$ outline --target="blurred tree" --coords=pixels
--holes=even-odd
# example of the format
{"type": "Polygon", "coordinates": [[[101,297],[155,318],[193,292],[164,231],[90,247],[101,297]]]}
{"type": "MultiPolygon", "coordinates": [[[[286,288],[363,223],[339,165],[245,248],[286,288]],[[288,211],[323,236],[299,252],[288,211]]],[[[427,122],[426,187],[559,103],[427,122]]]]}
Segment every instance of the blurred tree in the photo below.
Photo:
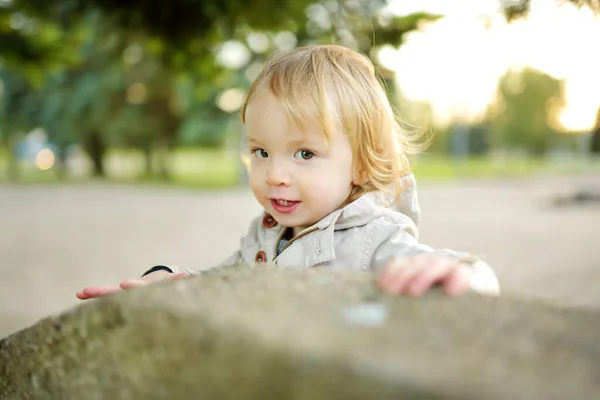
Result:
{"type": "MultiPolygon", "coordinates": [[[[60,143],[62,150],[75,136],[91,158],[95,175],[104,176],[103,160],[105,151],[112,142],[127,145],[138,145],[145,151],[149,167],[153,146],[168,150],[174,144],[182,117],[176,92],[177,83],[182,74],[196,75],[196,100],[208,99],[207,89],[224,68],[214,64],[213,52],[218,43],[231,34],[237,24],[247,21],[266,28],[277,27],[281,20],[291,21],[300,16],[306,2],[298,1],[283,2],[265,12],[264,6],[248,7],[240,1],[217,2],[172,1],[162,6],[145,2],[104,2],[63,0],[58,2],[15,0],[0,3],[0,37],[3,43],[0,53],[3,62],[20,71],[31,69],[27,76],[30,80],[35,73],[37,82],[47,79],[45,89],[34,94],[42,106],[43,121],[53,141],[60,143]],[[55,30],[53,40],[60,36],[62,49],[78,57],[73,63],[63,62],[56,71],[44,71],[42,63],[56,55],[38,33],[40,25],[46,24],[61,27],[55,30]],[[144,62],[131,61],[137,51],[145,57],[144,62]],[[122,137],[109,133],[110,126],[122,137]]],[[[5,90],[5,109],[22,104],[15,91],[5,90]]],[[[5,122],[3,132],[6,137],[18,124],[5,122]]],[[[164,161],[159,169],[163,177],[168,175],[164,161]]],[[[31,118],[31,125],[40,122],[40,118],[31,118]]],[[[28,86],[27,91],[35,91],[36,87],[28,86]]],[[[5,118],[16,119],[11,112],[5,118]]],[[[262,5],[273,6],[272,1],[262,5]]]]}
{"type": "Polygon", "coordinates": [[[15,64],[19,62],[40,62],[50,54],[45,47],[43,49],[42,42],[30,40],[27,36],[20,31],[30,21],[26,21],[24,17],[9,10],[8,5],[0,2],[0,43],[2,43],[2,55],[5,63],[15,64]]]}
{"type": "MultiPolygon", "coordinates": [[[[499,0],[508,21],[511,21],[526,16],[529,10],[530,0],[499,0]]],[[[592,11],[598,15],[600,15],[600,0],[569,0],[570,2],[582,7],[589,7],[592,11]]],[[[600,152],[600,107],[597,114],[599,115],[597,126],[592,133],[592,152],[596,151],[600,152]]]]}
{"type": "MultiPolygon", "coordinates": [[[[506,17],[509,21],[520,18],[526,15],[529,11],[531,0],[498,0],[503,10],[506,17]]],[[[581,7],[585,6],[588,7],[596,13],[600,13],[600,1],[596,0],[568,0],[568,1],[581,7]]],[[[553,0],[560,4],[564,2],[563,0],[553,0]]]]}
{"type": "MultiPolygon", "coordinates": [[[[95,176],[104,176],[103,158],[107,148],[114,145],[140,147],[146,156],[146,174],[158,169],[162,177],[168,176],[165,154],[178,142],[217,146],[227,138],[221,132],[228,127],[229,114],[214,104],[224,89],[247,86],[249,79],[246,68],[262,58],[265,52],[310,43],[340,43],[360,50],[377,60],[376,51],[383,44],[399,45],[405,33],[416,28],[421,20],[436,18],[422,13],[398,18],[382,11],[384,0],[330,1],[314,3],[307,0],[254,0],[251,7],[242,0],[229,0],[216,3],[185,0],[178,0],[159,5],[143,1],[98,1],[66,0],[51,2],[36,0],[14,0],[2,3],[0,23],[10,27],[0,31],[12,45],[0,49],[0,57],[14,59],[18,69],[31,68],[46,85],[35,94],[42,114],[31,120],[42,123],[59,150],[59,159],[63,159],[68,145],[77,142],[85,149],[92,161],[95,176]],[[220,60],[227,45],[232,43],[249,53],[248,46],[255,53],[233,68],[220,60]],[[261,51],[250,44],[253,33],[267,36],[268,46],[261,51]],[[16,29],[15,19],[37,27],[33,29],[16,29]],[[53,68],[46,68],[36,60],[54,60],[53,68]],[[43,52],[58,42],[59,52],[43,52]],[[159,163],[156,169],[152,164],[157,158],[159,163]],[[163,157],[153,157],[155,150],[163,157]]],[[[382,67],[383,76],[390,92],[394,89],[393,74],[382,67]]]]}
{"type": "Polygon", "coordinates": [[[44,81],[47,71],[59,65],[67,65],[73,57],[65,50],[65,43],[62,39],[55,24],[48,22],[42,22],[28,16],[15,9],[12,1],[2,1],[0,5],[0,70],[0,89],[0,127],[2,140],[0,145],[6,147],[8,151],[9,174],[12,180],[18,176],[18,166],[15,156],[15,148],[19,141],[23,138],[23,134],[40,124],[40,116],[39,112],[43,104],[43,97],[40,91],[44,81]]]}
{"type": "Polygon", "coordinates": [[[88,12],[82,24],[72,29],[70,33],[74,38],[72,42],[65,44],[64,48],[69,48],[74,57],[72,62],[63,64],[45,73],[45,84],[39,92],[41,99],[41,114],[38,122],[47,130],[50,141],[57,147],[59,166],[65,160],[67,147],[75,142],[84,149],[90,158],[94,176],[102,177],[105,173],[103,162],[108,145],[105,136],[106,123],[113,120],[114,116],[123,104],[124,82],[123,73],[118,57],[124,44],[122,38],[112,33],[109,26],[98,12],[88,12]]]}
{"type": "Polygon", "coordinates": [[[58,169],[58,177],[63,179],[65,171],[66,151],[67,147],[75,141],[74,132],[70,129],[68,117],[64,109],[71,103],[71,97],[69,92],[69,88],[65,85],[65,77],[66,73],[56,73],[54,74],[49,74],[46,78],[44,87],[33,94],[38,98],[39,108],[39,113],[30,122],[43,126],[48,135],[48,139],[56,146],[56,165],[58,169]]]}
{"type": "Polygon", "coordinates": [[[290,30],[268,35],[263,32],[257,31],[252,26],[239,26],[237,32],[237,36],[252,42],[252,35],[261,35],[264,41],[264,46],[260,46],[255,59],[283,47],[283,48],[311,44],[320,44],[335,43],[355,49],[369,56],[377,66],[389,91],[393,92],[395,87],[394,72],[386,68],[379,60],[378,51],[384,46],[399,47],[403,42],[405,34],[418,29],[421,24],[438,20],[441,16],[421,12],[400,16],[394,15],[386,6],[387,2],[380,0],[357,0],[349,2],[332,0],[312,3],[306,8],[306,24],[293,24],[287,28],[290,30]]]}
{"type": "Polygon", "coordinates": [[[31,83],[23,77],[6,68],[0,68],[0,77],[1,87],[0,94],[0,143],[9,150],[7,162],[9,178],[12,180],[18,179],[19,173],[18,165],[15,150],[18,140],[22,137],[23,133],[35,127],[36,125],[34,116],[38,103],[38,99],[31,87],[31,83]]]}
{"type": "Polygon", "coordinates": [[[205,45],[195,50],[209,52],[213,49],[210,45],[232,36],[237,27],[243,24],[249,24],[261,29],[271,29],[276,26],[302,19],[305,8],[309,2],[305,0],[283,0],[275,2],[270,0],[253,0],[250,4],[244,0],[223,0],[216,2],[185,0],[172,0],[168,2],[159,2],[143,0],[64,0],[51,2],[44,0],[12,0],[14,7],[46,19],[59,21],[67,28],[75,26],[90,9],[99,10],[105,15],[110,17],[116,26],[125,31],[137,33],[143,32],[149,36],[164,39],[170,49],[187,49],[191,39],[201,39],[205,45]]]}
{"type": "Polygon", "coordinates": [[[522,71],[510,71],[500,80],[500,98],[498,104],[492,113],[492,120],[496,126],[497,140],[495,146],[511,149],[522,148],[534,155],[543,155],[548,149],[552,136],[553,130],[550,126],[549,119],[549,108],[553,102],[562,102],[562,87],[559,81],[537,70],[527,68],[522,71]]]}
{"type": "Polygon", "coordinates": [[[597,113],[596,120],[596,125],[592,132],[592,136],[590,146],[591,153],[596,155],[600,155],[600,108],[597,113]]]}
{"type": "MultiPolygon", "coordinates": [[[[74,51],[81,56],[79,64],[68,69],[66,85],[72,93],[70,104],[65,104],[62,110],[49,106],[53,111],[45,115],[71,119],[70,126],[93,161],[95,175],[104,175],[102,161],[104,152],[111,142],[140,146],[146,155],[147,172],[151,171],[152,149],[157,148],[160,153],[158,169],[161,176],[168,177],[168,170],[164,155],[175,144],[182,120],[186,119],[176,90],[183,75],[194,76],[195,96],[191,110],[198,109],[198,104],[208,101],[213,86],[225,69],[214,62],[215,48],[223,41],[233,36],[237,26],[247,23],[260,28],[277,30],[280,26],[303,20],[303,12],[308,1],[255,1],[252,8],[242,1],[232,0],[215,3],[183,0],[157,5],[142,1],[88,1],[66,0],[55,2],[31,0],[15,0],[9,3],[10,18],[26,18],[53,21],[60,25],[67,34],[87,24],[87,34],[81,40],[81,48],[74,51]],[[135,58],[136,51],[145,59],[141,62],[127,62],[127,58],[135,58]],[[119,68],[121,68],[121,84],[116,83],[119,68]],[[110,48],[105,43],[119,42],[110,48]],[[115,128],[114,134],[108,132],[109,127],[115,128]],[[107,68],[115,73],[108,77],[107,68]]],[[[23,36],[18,35],[11,39],[15,49],[25,49],[21,44],[23,36]]],[[[31,59],[22,53],[21,60],[31,59]]],[[[224,119],[227,115],[218,110],[224,119]]]]}

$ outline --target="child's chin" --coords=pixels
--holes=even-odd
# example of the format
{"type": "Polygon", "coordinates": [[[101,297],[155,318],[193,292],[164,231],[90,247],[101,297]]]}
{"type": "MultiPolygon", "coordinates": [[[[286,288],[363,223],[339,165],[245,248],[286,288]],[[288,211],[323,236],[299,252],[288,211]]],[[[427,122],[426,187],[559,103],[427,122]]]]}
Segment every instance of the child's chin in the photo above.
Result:
{"type": "Polygon", "coordinates": [[[277,220],[279,223],[284,225],[288,227],[296,227],[301,225],[298,220],[298,219],[289,214],[276,214],[277,216],[277,220]]]}
{"type": "Polygon", "coordinates": [[[306,226],[303,220],[297,217],[295,217],[291,214],[278,214],[277,217],[278,222],[283,225],[290,228],[295,228],[299,227],[306,226]]]}

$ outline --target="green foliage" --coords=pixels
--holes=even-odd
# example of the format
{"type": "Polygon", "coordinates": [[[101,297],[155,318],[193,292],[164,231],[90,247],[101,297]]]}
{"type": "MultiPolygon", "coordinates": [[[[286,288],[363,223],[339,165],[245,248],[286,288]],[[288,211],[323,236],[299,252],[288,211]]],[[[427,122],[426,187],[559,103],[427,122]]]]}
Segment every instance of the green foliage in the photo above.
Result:
{"type": "Polygon", "coordinates": [[[227,139],[227,130],[230,124],[230,119],[219,111],[199,107],[199,108],[191,112],[184,121],[179,130],[179,143],[184,146],[217,147],[222,147],[227,139]]]}
{"type": "Polygon", "coordinates": [[[7,136],[12,130],[23,130],[30,129],[36,125],[36,110],[39,103],[39,99],[30,82],[22,76],[6,68],[0,68],[0,82],[2,82],[2,88],[0,98],[0,122],[2,129],[0,134],[7,136]]]}
{"type": "MultiPolygon", "coordinates": [[[[530,5],[530,0],[498,0],[501,6],[505,16],[508,21],[512,21],[525,16],[529,13],[530,5]]],[[[569,2],[581,7],[588,7],[596,13],[600,13],[600,2],[597,0],[569,0],[569,2]]],[[[559,4],[564,2],[561,0],[554,0],[559,4]]]]}
{"type": "Polygon", "coordinates": [[[550,109],[553,104],[561,104],[563,96],[561,83],[553,78],[541,72],[527,68],[519,72],[509,72],[501,79],[500,88],[501,97],[499,106],[493,112],[493,120],[496,132],[496,145],[507,148],[522,148],[536,155],[542,155],[548,150],[554,131],[549,121],[550,109]]]}
{"type": "Polygon", "coordinates": [[[279,47],[278,34],[284,31],[296,38],[296,45],[312,43],[340,43],[370,54],[376,47],[387,43],[400,44],[405,33],[416,28],[420,20],[436,18],[423,14],[401,17],[381,16],[379,12],[384,0],[358,0],[354,2],[295,0],[226,0],[217,2],[182,0],[150,4],[145,1],[65,0],[50,2],[43,0],[12,0],[7,7],[0,6],[0,38],[9,40],[0,49],[0,61],[6,64],[2,69],[5,89],[1,101],[3,131],[6,136],[18,129],[27,130],[41,124],[62,153],[69,144],[76,143],[83,147],[93,161],[97,175],[102,175],[104,152],[112,146],[140,148],[150,159],[153,148],[168,150],[178,144],[221,147],[239,126],[231,123],[233,116],[216,107],[216,99],[223,90],[234,87],[244,88],[250,83],[245,70],[252,61],[260,62],[266,54],[279,47]],[[236,40],[250,52],[250,60],[239,67],[229,69],[215,62],[220,46],[228,40],[236,40]],[[254,53],[248,49],[248,34],[263,33],[268,39],[268,48],[254,53]],[[24,27],[15,27],[14,18],[26,20],[24,27]]]}
{"type": "Polygon", "coordinates": [[[419,25],[425,21],[429,21],[429,22],[438,20],[441,16],[420,12],[409,14],[410,15],[392,17],[387,20],[384,19],[373,27],[374,30],[373,35],[377,42],[384,44],[389,44],[400,45],[403,40],[403,36],[407,33],[412,31],[418,29],[419,25]]]}
{"type": "Polygon", "coordinates": [[[238,26],[247,24],[259,29],[270,30],[295,21],[301,21],[304,17],[304,10],[309,1],[305,0],[254,0],[250,3],[244,0],[199,1],[189,0],[173,0],[166,2],[149,2],[145,0],[66,0],[51,2],[44,0],[13,0],[16,7],[26,9],[40,18],[58,21],[68,30],[79,23],[82,16],[92,10],[98,10],[108,17],[125,35],[142,32],[151,37],[161,38],[168,43],[168,47],[185,49],[191,39],[198,38],[215,43],[232,36],[238,26]]]}
{"type": "Polygon", "coordinates": [[[10,18],[11,20],[11,14],[0,8],[0,43],[2,43],[2,50],[4,61],[11,63],[16,63],[20,61],[33,62],[41,62],[47,54],[39,48],[36,42],[29,41],[26,36],[11,28],[10,18]]]}
{"type": "Polygon", "coordinates": [[[596,124],[596,125],[592,132],[592,136],[590,142],[590,149],[591,153],[596,155],[600,155],[600,108],[597,113],[596,124]]]}

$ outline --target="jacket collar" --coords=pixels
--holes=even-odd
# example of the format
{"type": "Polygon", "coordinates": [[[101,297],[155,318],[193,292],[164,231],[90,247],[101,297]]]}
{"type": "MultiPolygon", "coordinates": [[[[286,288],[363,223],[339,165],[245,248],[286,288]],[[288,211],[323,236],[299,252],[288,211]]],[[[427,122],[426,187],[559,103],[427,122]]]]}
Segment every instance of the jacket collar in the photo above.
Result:
{"type": "Polygon", "coordinates": [[[316,224],[320,229],[324,229],[334,223],[336,230],[346,229],[364,225],[377,218],[388,213],[392,210],[398,211],[411,219],[417,229],[420,221],[420,208],[418,200],[416,184],[414,174],[408,174],[402,180],[405,189],[399,201],[395,202],[393,196],[380,192],[373,192],[363,195],[358,199],[342,208],[331,213],[316,224]]]}
{"type": "Polygon", "coordinates": [[[375,199],[369,195],[363,195],[358,199],[340,209],[336,210],[315,224],[320,230],[324,230],[334,224],[334,230],[341,230],[364,225],[390,211],[380,205],[377,204],[375,199]]]}

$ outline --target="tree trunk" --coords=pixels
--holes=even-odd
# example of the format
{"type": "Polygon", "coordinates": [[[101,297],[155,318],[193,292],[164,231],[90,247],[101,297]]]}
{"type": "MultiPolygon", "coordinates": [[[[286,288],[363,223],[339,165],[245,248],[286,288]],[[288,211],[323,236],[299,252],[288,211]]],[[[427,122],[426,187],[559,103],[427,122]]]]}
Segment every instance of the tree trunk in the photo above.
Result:
{"type": "Polygon", "coordinates": [[[600,155],[600,108],[599,108],[597,113],[596,114],[596,126],[592,132],[592,137],[590,140],[590,153],[594,155],[600,155]]]}
{"type": "Polygon", "coordinates": [[[153,151],[152,146],[149,142],[148,144],[143,144],[142,149],[144,156],[144,178],[148,178],[152,177],[154,168],[153,167],[153,151]]]}
{"type": "Polygon", "coordinates": [[[594,155],[600,155],[600,108],[597,113],[596,126],[592,132],[592,135],[590,143],[590,153],[594,155]]]}
{"type": "Polygon", "coordinates": [[[57,149],[56,160],[55,167],[56,165],[56,176],[58,180],[64,180],[66,176],[66,152],[67,150],[65,144],[59,144],[57,149]]]}
{"type": "MultiPolygon", "coordinates": [[[[157,80],[157,95],[148,107],[154,114],[160,116],[161,122],[161,130],[158,135],[156,142],[157,159],[156,160],[157,174],[160,179],[165,181],[171,179],[171,174],[169,162],[171,152],[176,143],[178,129],[181,122],[181,116],[177,110],[173,106],[172,98],[175,96],[174,88],[176,87],[175,80],[172,75],[165,70],[162,70],[157,80]]],[[[162,65],[166,66],[170,64],[174,55],[173,51],[168,48],[161,55],[162,65]]]]}
{"type": "Polygon", "coordinates": [[[19,180],[20,174],[20,170],[17,156],[16,151],[18,140],[18,136],[10,136],[5,140],[6,149],[7,153],[6,154],[7,174],[10,181],[15,182],[19,180]]]}
{"type": "Polygon", "coordinates": [[[592,135],[590,147],[590,152],[594,155],[600,155],[600,127],[597,127],[592,133],[592,135]]]}
{"type": "Polygon", "coordinates": [[[13,147],[9,146],[7,150],[7,169],[8,177],[10,181],[15,182],[19,180],[20,170],[17,158],[14,152],[13,147]]]}
{"type": "Polygon", "coordinates": [[[163,139],[159,142],[157,152],[157,161],[158,177],[162,180],[167,181],[171,178],[170,169],[168,165],[171,146],[168,141],[163,139]]]}
{"type": "Polygon", "coordinates": [[[161,130],[155,143],[156,160],[156,168],[159,179],[167,181],[171,179],[171,174],[169,162],[171,152],[175,144],[177,131],[180,123],[180,117],[172,113],[169,109],[169,97],[165,95],[155,103],[161,111],[161,130]]]}
{"type": "Polygon", "coordinates": [[[104,163],[103,164],[105,154],[107,149],[100,132],[96,130],[91,130],[88,134],[83,143],[85,149],[92,163],[93,172],[93,176],[99,178],[104,178],[105,174],[104,163]]]}

